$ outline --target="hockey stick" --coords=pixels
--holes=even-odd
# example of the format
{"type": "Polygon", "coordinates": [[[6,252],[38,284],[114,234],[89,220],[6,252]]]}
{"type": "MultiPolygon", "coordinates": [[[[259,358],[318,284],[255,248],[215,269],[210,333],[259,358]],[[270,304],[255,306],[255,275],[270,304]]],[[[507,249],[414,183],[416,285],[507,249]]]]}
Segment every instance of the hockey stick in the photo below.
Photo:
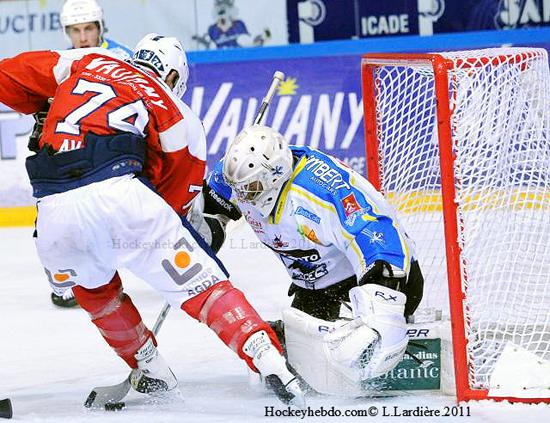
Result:
{"type": "Polygon", "coordinates": [[[261,105],[254,121],[254,125],[261,125],[264,118],[265,113],[274,95],[279,83],[283,81],[285,76],[284,73],[280,71],[276,71],[273,76],[272,82],[268,91],[265,97],[264,97],[261,105]]]}
{"type": "MultiPolygon", "coordinates": [[[[128,377],[122,382],[118,384],[109,386],[95,387],[88,396],[84,404],[85,408],[103,408],[107,409],[110,405],[115,405],[109,409],[121,409],[125,405],[116,406],[115,404],[123,399],[127,395],[131,387],[129,374],[128,377]]],[[[170,309],[170,303],[165,303],[159,314],[155,323],[152,329],[153,335],[157,335],[170,309]]]]}
{"type": "Polygon", "coordinates": [[[1,400],[0,401],[0,418],[11,419],[13,415],[13,412],[11,402],[9,398],[1,400]]]}

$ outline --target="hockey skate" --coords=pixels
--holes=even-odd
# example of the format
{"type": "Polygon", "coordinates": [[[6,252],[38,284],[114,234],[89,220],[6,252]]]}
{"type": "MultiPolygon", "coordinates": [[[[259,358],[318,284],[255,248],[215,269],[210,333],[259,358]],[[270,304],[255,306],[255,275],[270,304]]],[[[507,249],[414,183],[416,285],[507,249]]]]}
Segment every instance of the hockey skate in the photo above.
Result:
{"type": "Polygon", "coordinates": [[[253,358],[253,363],[265,380],[267,387],[272,390],[283,403],[293,406],[299,409],[305,408],[306,403],[304,390],[300,387],[299,379],[287,369],[286,361],[273,345],[265,331],[259,331],[252,335],[246,342],[243,347],[243,351],[249,356],[253,358]]]}
{"type": "Polygon", "coordinates": [[[73,292],[71,288],[64,290],[63,295],[58,295],[52,291],[51,296],[51,300],[53,304],[59,307],[68,308],[73,308],[79,306],[76,300],[73,292]]]}
{"type": "Polygon", "coordinates": [[[141,393],[156,395],[173,390],[177,385],[177,379],[164,360],[160,355],[151,338],[149,338],[145,344],[141,347],[135,355],[138,365],[138,369],[133,369],[129,377],[130,383],[134,390],[141,393]]]}

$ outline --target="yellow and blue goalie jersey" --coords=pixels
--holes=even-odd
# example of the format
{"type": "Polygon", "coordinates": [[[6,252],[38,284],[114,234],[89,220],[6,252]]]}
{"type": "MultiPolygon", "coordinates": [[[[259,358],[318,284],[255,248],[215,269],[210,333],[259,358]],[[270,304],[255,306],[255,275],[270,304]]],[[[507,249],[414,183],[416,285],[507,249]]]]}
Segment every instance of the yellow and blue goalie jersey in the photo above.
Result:
{"type": "Polygon", "coordinates": [[[262,243],[277,253],[295,284],[307,289],[323,289],[355,275],[359,280],[376,260],[383,260],[408,272],[412,257],[412,243],[396,219],[390,205],[383,197],[366,179],[331,156],[307,147],[291,147],[294,158],[294,170],[290,180],[283,186],[271,215],[265,218],[249,204],[238,201],[231,188],[224,182],[222,174],[222,161],[217,164],[209,177],[208,184],[220,196],[236,204],[262,243]]]}

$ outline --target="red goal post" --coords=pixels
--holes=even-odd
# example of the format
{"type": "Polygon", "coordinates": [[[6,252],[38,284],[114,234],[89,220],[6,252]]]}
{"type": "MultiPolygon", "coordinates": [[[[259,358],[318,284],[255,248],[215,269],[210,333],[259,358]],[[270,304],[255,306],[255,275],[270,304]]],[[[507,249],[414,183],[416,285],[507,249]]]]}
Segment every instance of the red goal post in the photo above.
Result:
{"type": "Polygon", "coordinates": [[[550,339],[550,81],[547,52],[543,49],[501,48],[431,54],[365,54],[361,62],[368,178],[390,201],[412,239],[417,241],[416,255],[427,279],[421,308],[440,309],[451,318],[457,400],[500,399],[522,402],[550,402],[550,339]],[[532,365],[515,373],[518,360],[532,365]],[[543,380],[536,382],[537,373],[543,380]]]}

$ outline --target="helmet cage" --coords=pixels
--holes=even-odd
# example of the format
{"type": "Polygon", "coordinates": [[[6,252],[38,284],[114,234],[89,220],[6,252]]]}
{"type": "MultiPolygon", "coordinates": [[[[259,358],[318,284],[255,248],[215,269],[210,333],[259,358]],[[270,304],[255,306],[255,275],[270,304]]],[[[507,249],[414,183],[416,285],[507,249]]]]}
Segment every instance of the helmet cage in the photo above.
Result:
{"type": "MultiPolygon", "coordinates": [[[[235,180],[227,175],[228,171],[224,161],[224,170],[223,175],[226,182],[233,190],[238,201],[252,206],[259,211],[261,215],[265,217],[272,211],[279,194],[282,187],[292,174],[292,153],[288,149],[288,156],[280,159],[273,163],[262,161],[258,167],[251,173],[241,180],[235,180]]],[[[249,168],[253,163],[248,164],[249,168]]]]}

